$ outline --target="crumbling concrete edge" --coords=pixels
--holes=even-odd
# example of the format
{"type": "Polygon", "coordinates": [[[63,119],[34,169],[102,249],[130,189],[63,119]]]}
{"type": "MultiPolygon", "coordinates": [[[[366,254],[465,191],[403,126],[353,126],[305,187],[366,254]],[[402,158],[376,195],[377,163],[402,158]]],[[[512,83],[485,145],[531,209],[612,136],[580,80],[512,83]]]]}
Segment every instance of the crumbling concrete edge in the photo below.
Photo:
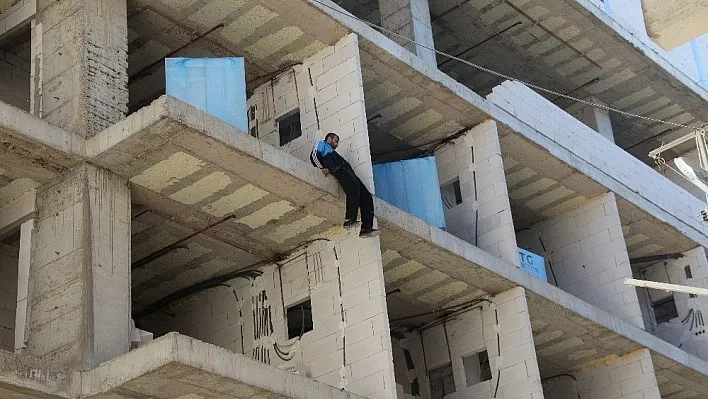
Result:
{"type": "Polygon", "coordinates": [[[24,392],[30,395],[49,398],[72,398],[71,394],[73,381],[75,373],[67,369],[53,367],[47,365],[43,362],[26,355],[16,354],[2,350],[0,350],[0,387],[5,387],[10,390],[16,392],[24,392]]]}

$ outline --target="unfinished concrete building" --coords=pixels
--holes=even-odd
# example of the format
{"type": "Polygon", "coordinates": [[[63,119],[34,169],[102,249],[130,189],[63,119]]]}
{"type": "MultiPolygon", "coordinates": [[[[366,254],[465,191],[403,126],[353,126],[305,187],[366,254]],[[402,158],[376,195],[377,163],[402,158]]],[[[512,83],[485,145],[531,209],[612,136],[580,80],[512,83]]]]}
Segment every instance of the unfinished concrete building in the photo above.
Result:
{"type": "MultiPolygon", "coordinates": [[[[708,398],[707,298],[625,285],[627,277],[708,288],[708,229],[700,216],[706,196],[664,164],[654,165],[647,152],[708,121],[708,41],[705,36],[667,53],[646,37],[639,0],[58,0],[0,0],[0,398],[204,399],[209,398],[496,398],[503,399],[708,398]],[[343,228],[344,195],[335,180],[320,173],[307,159],[313,142],[334,131],[342,138],[339,150],[373,193],[384,192],[375,171],[379,165],[433,157],[437,181],[422,188],[442,200],[443,227],[393,201],[375,197],[378,237],[363,239],[343,228]],[[248,127],[239,129],[210,113],[166,93],[165,58],[245,58],[248,127]],[[590,105],[604,105],[652,119],[637,118],[590,105]],[[481,71],[459,59],[494,70],[515,80],[481,71]],[[533,90],[522,81],[554,92],[533,90]]],[[[663,156],[695,159],[695,148],[688,143],[663,156]]]]}

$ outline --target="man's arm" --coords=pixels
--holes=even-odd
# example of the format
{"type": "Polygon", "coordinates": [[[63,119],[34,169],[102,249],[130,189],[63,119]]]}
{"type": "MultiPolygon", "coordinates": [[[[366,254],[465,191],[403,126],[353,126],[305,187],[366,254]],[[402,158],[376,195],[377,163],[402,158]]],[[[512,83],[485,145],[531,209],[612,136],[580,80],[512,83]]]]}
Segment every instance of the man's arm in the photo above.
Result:
{"type": "Polygon", "coordinates": [[[322,141],[317,141],[313,146],[312,153],[311,151],[310,157],[311,163],[316,167],[322,170],[323,175],[328,175],[330,172],[327,163],[326,157],[322,156],[323,152],[324,142],[322,141]]]}

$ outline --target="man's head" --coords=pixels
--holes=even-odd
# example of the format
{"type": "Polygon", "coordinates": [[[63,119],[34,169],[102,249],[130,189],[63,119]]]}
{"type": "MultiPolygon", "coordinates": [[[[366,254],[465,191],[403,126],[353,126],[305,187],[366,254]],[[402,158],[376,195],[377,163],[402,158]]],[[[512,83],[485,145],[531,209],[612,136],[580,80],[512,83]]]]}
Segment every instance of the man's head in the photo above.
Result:
{"type": "Polygon", "coordinates": [[[329,144],[332,148],[336,149],[339,143],[339,136],[334,133],[328,133],[325,137],[325,142],[329,144]]]}

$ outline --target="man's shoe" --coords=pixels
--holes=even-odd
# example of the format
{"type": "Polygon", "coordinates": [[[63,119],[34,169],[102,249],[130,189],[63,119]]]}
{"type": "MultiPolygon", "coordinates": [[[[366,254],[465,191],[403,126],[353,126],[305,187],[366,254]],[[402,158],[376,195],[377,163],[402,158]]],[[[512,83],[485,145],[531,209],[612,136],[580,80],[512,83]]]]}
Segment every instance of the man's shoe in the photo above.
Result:
{"type": "Polygon", "coordinates": [[[359,222],[356,220],[345,220],[343,227],[346,229],[350,229],[355,227],[358,226],[359,222]]]}
{"type": "Polygon", "coordinates": [[[371,229],[361,229],[359,236],[362,238],[368,238],[378,236],[379,232],[377,229],[369,228],[371,229]]]}

